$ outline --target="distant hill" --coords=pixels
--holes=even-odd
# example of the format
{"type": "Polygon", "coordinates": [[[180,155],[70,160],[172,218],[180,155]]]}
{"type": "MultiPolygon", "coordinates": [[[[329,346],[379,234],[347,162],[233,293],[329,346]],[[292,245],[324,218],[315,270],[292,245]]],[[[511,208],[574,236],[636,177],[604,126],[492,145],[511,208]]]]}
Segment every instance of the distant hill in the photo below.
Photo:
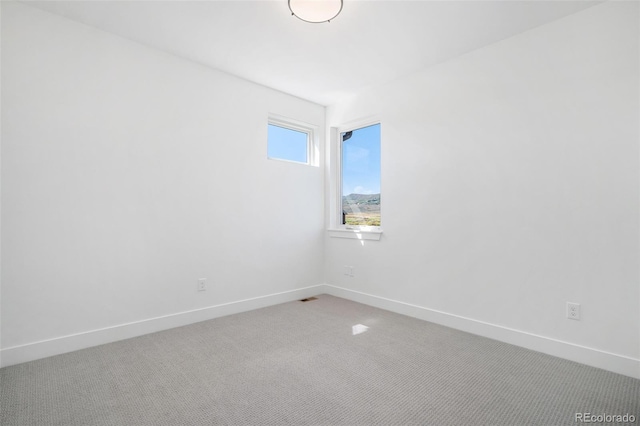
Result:
{"type": "Polygon", "coordinates": [[[347,214],[359,212],[378,213],[380,212],[380,193],[376,194],[350,194],[342,197],[342,203],[343,209],[347,214]]]}

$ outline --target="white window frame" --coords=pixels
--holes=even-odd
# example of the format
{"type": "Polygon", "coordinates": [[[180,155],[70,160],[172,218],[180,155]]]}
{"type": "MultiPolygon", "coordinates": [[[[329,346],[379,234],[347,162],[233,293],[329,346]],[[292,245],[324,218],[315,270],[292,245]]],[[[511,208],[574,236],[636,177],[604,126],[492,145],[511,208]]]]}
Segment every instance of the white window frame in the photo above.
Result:
{"type": "Polygon", "coordinates": [[[272,125],[308,134],[307,135],[307,158],[306,162],[302,162],[274,157],[269,157],[268,152],[268,136],[267,139],[267,158],[271,160],[280,161],[297,164],[309,165],[315,167],[319,167],[319,137],[318,126],[301,121],[274,114],[269,114],[268,119],[268,125],[272,125]]]}
{"type": "MultiPolygon", "coordinates": [[[[380,141],[381,145],[383,137],[382,132],[382,121],[377,117],[368,117],[363,119],[352,121],[344,124],[338,127],[332,127],[330,134],[330,156],[329,160],[330,168],[330,207],[329,234],[331,237],[344,238],[350,238],[362,240],[380,240],[383,231],[381,226],[346,225],[342,223],[342,142],[341,134],[373,125],[379,124],[381,131],[380,141]]],[[[381,219],[382,217],[382,204],[381,206],[381,219]]],[[[381,186],[381,198],[382,196],[382,184],[381,186]]]]}

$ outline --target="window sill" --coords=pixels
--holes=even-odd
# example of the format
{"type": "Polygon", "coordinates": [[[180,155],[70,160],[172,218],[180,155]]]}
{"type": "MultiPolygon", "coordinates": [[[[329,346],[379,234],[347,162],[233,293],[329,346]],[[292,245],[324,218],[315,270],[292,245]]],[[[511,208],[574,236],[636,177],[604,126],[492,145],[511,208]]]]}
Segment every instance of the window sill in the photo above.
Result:
{"type": "Polygon", "coordinates": [[[382,234],[382,230],[372,230],[350,229],[329,229],[328,232],[330,237],[337,238],[345,238],[363,240],[371,240],[376,241],[380,240],[382,234]]]}

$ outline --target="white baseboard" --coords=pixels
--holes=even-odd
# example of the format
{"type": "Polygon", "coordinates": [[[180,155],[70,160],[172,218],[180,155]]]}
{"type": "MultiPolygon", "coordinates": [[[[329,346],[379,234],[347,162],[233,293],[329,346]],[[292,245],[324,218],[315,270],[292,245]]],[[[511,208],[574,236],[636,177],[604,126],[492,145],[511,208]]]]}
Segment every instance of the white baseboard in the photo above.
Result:
{"type": "Polygon", "coordinates": [[[8,366],[113,342],[186,325],[224,316],[248,311],[317,295],[325,292],[324,285],[316,285],[299,289],[242,300],[144,320],[55,338],[3,349],[0,352],[1,367],[8,366]]]}
{"type": "Polygon", "coordinates": [[[500,341],[628,376],[640,379],[640,360],[521,331],[394,300],[331,285],[324,284],[217,305],[208,307],[85,332],[7,348],[0,350],[0,367],[4,367],[108,343],[229,315],[248,311],[291,301],[324,293],[398,313],[500,341]]]}
{"type": "Polygon", "coordinates": [[[327,284],[322,289],[327,294],[365,304],[460,330],[569,360],[628,376],[640,379],[640,360],[562,341],[509,328],[406,303],[327,284]]]}

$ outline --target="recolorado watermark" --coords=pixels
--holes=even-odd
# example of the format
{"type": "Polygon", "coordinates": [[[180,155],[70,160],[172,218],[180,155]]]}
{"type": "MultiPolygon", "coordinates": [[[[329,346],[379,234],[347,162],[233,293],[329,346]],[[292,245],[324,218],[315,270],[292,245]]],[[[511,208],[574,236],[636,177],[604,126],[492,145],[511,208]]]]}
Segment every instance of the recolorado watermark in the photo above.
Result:
{"type": "Polygon", "coordinates": [[[632,424],[636,422],[636,416],[628,413],[624,414],[610,414],[604,413],[600,414],[588,413],[575,413],[575,417],[574,419],[576,423],[611,423],[632,424]]]}

